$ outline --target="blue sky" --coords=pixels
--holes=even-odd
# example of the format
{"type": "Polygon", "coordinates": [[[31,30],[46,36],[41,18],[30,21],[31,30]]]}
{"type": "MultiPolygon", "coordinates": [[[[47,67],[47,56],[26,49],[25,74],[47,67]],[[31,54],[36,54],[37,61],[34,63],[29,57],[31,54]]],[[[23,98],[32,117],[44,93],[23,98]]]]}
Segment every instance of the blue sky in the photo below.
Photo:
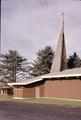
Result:
{"type": "Polygon", "coordinates": [[[37,53],[39,49],[43,48],[47,45],[50,45],[55,50],[58,39],[60,26],[61,17],[60,16],[63,11],[65,13],[64,17],[65,27],[65,38],[67,50],[67,56],[71,55],[72,53],[76,51],[79,55],[81,58],[81,2],[77,0],[2,0],[1,7],[1,31],[2,49],[2,53],[4,53],[8,51],[10,49],[17,50],[25,57],[32,61],[36,57],[36,53],[37,53]]]}

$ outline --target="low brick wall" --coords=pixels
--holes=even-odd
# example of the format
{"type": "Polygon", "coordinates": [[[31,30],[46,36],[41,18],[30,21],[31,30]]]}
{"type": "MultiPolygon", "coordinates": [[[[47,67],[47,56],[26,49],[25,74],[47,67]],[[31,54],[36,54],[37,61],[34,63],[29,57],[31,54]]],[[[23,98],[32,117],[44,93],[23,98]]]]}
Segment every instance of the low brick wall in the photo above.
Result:
{"type": "Polygon", "coordinates": [[[44,85],[44,97],[59,98],[75,99],[80,99],[81,101],[81,80],[79,79],[67,79],[69,80],[66,79],[64,80],[47,80],[44,85]]]}
{"type": "Polygon", "coordinates": [[[66,80],[68,79],[59,80],[61,79],[57,80],[52,79],[39,82],[25,86],[14,86],[14,97],[17,98],[33,98],[44,97],[55,98],[59,98],[72,99],[76,99],[81,100],[81,80],[79,79],[72,79],[74,78],[70,79],[66,80]]]}
{"type": "Polygon", "coordinates": [[[40,81],[42,82],[38,82],[33,84],[21,86],[16,86],[18,85],[14,86],[14,98],[30,98],[43,97],[44,95],[44,81],[40,81]],[[40,91],[37,91],[37,87],[39,90],[40,91]],[[38,94],[38,95],[37,96],[37,94],[38,94]]]}
{"type": "Polygon", "coordinates": [[[23,86],[14,86],[14,97],[17,97],[22,98],[23,96],[23,86]]]}

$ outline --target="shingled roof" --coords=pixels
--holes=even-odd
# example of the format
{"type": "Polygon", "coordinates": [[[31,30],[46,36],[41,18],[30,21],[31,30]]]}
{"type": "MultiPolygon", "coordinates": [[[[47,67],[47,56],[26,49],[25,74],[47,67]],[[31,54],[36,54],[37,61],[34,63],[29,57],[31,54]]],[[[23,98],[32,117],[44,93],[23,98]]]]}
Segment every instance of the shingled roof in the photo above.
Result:
{"type": "Polygon", "coordinates": [[[45,76],[42,77],[45,78],[68,78],[77,77],[81,77],[81,66],[80,68],[68,69],[65,70],[60,72],[52,73],[48,74],[45,76]]]}

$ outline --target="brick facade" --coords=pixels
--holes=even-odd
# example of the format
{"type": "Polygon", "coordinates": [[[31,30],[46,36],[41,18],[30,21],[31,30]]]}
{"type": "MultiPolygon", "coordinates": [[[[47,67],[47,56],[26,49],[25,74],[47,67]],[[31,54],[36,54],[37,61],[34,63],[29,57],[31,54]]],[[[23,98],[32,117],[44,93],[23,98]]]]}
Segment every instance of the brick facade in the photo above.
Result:
{"type": "Polygon", "coordinates": [[[80,99],[81,101],[81,80],[79,79],[69,79],[67,80],[48,80],[45,82],[44,89],[44,97],[61,98],[72,99],[80,99]]]}
{"type": "Polygon", "coordinates": [[[14,97],[25,98],[37,98],[36,93],[36,89],[38,86],[39,90],[38,97],[43,97],[54,98],[58,98],[73,99],[77,99],[81,100],[81,80],[79,79],[67,79],[69,80],[65,79],[61,80],[57,80],[49,79],[51,80],[47,80],[40,82],[25,86],[19,86],[18,89],[16,85],[14,88],[14,97]]]}
{"type": "Polygon", "coordinates": [[[14,86],[14,92],[13,90],[14,94],[14,97],[18,98],[22,98],[23,96],[23,86],[14,86]]]}
{"type": "Polygon", "coordinates": [[[40,81],[42,82],[38,82],[33,84],[21,86],[14,86],[14,98],[37,98],[39,96],[39,97],[43,97],[44,95],[44,81],[40,81]],[[36,90],[37,86],[39,89],[39,93],[37,94],[39,94],[37,97],[36,94],[36,90]]]}

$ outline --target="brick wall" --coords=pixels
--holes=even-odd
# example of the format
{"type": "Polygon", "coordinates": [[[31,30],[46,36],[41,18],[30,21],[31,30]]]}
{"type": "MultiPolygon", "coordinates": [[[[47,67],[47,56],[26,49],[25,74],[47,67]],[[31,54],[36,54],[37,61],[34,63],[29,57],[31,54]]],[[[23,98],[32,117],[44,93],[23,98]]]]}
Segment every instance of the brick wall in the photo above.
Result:
{"type": "Polygon", "coordinates": [[[28,87],[24,87],[23,90],[23,98],[35,98],[35,87],[30,87],[32,88],[28,87]]]}
{"type": "Polygon", "coordinates": [[[81,99],[81,80],[79,79],[71,79],[73,80],[69,79],[71,80],[48,80],[45,82],[44,89],[44,97],[50,97],[57,98],[61,98],[76,99],[81,99]]]}
{"type": "Polygon", "coordinates": [[[22,98],[23,96],[23,86],[18,86],[20,87],[14,86],[14,97],[17,97],[22,98]]]}
{"type": "Polygon", "coordinates": [[[39,87],[39,97],[46,97],[55,98],[59,98],[74,99],[80,99],[81,101],[81,80],[79,79],[69,79],[67,80],[48,80],[40,82],[39,82],[25,86],[21,86],[17,87],[19,86],[14,86],[14,97],[27,98],[36,98],[36,87],[39,87]]]}
{"type": "Polygon", "coordinates": [[[14,98],[36,98],[36,87],[39,87],[39,95],[37,96],[42,97],[44,96],[44,81],[41,81],[33,84],[22,86],[14,86],[14,98]]]}

